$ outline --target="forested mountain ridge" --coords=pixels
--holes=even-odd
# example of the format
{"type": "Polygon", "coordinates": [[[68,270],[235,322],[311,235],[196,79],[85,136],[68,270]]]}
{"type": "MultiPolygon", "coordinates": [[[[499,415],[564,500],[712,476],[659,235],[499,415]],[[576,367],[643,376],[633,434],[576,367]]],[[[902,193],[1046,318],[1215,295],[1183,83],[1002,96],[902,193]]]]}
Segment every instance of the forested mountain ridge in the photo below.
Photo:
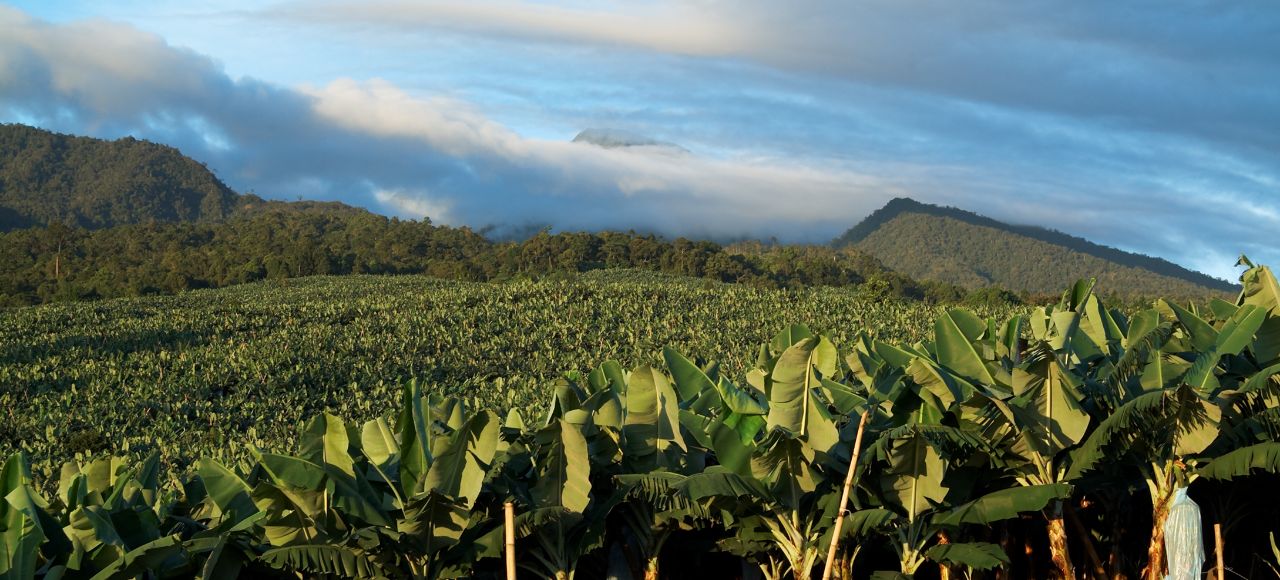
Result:
{"type": "Polygon", "coordinates": [[[234,193],[203,165],[170,147],[128,138],[112,141],[62,135],[20,125],[0,126],[0,305],[179,292],[191,288],[218,287],[264,279],[343,274],[427,274],[445,278],[480,281],[568,274],[608,268],[632,268],[767,287],[863,286],[869,294],[939,301],[959,301],[967,296],[963,290],[947,284],[921,284],[890,270],[858,250],[743,243],[725,247],[713,242],[630,233],[541,233],[523,241],[493,241],[469,229],[438,226],[427,220],[399,220],[336,202],[268,201],[255,195],[234,193]]]}
{"type": "Polygon", "coordinates": [[[19,124],[1,124],[0,129],[0,231],[60,222],[69,226],[93,229],[136,223],[221,220],[235,212],[240,198],[203,165],[174,148],[129,137],[113,141],[59,134],[19,124]]]}
{"type": "MultiPolygon", "coordinates": [[[[335,211],[316,208],[302,210],[287,205],[235,216],[219,222],[134,224],[95,230],[54,225],[0,233],[0,306],[16,306],[53,301],[174,293],[193,288],[219,287],[259,280],[346,274],[427,274],[442,278],[475,281],[498,281],[524,277],[560,276],[601,269],[632,268],[769,288],[812,286],[860,286],[871,295],[935,301],[961,301],[968,295],[959,288],[943,284],[921,284],[885,268],[856,250],[824,247],[747,244],[723,247],[713,242],[616,232],[540,233],[522,242],[493,242],[467,228],[440,227],[427,221],[400,220],[365,212],[335,211]]],[[[994,297],[979,294],[975,299],[988,300],[994,297]]],[[[996,300],[1017,299],[995,295],[996,300]]]]}
{"type": "Polygon", "coordinates": [[[1103,289],[1123,289],[1131,294],[1188,297],[1235,292],[1237,286],[1158,258],[1121,251],[1057,231],[1033,226],[1012,225],[956,208],[931,205],[904,198],[896,198],[833,241],[835,247],[855,247],[877,258],[888,267],[916,279],[940,281],[971,288],[995,284],[1015,291],[1051,292],[1080,278],[1096,277],[1103,289]]]}
{"type": "MultiPolygon", "coordinates": [[[[62,135],[20,125],[0,125],[0,305],[178,292],[190,288],[219,287],[262,279],[360,273],[399,274],[424,273],[446,278],[481,281],[569,274],[607,268],[633,268],[765,287],[860,286],[869,294],[939,302],[1019,300],[1001,288],[1053,293],[1071,281],[1020,285],[1026,275],[982,277],[948,270],[953,243],[930,249],[930,268],[913,268],[877,241],[917,250],[930,245],[881,231],[922,204],[898,199],[850,232],[861,241],[836,247],[779,245],[747,242],[724,246],[713,242],[621,232],[542,233],[522,241],[494,241],[469,229],[391,218],[337,202],[267,201],[255,195],[234,193],[201,163],[170,147],[128,138],[112,141],[62,135]]],[[[1134,285],[1107,278],[1105,261],[1069,269],[1075,277],[1100,276],[1105,288],[1131,289],[1134,285]]],[[[1182,286],[1144,287],[1139,292],[1204,298],[1207,288],[1177,281],[1182,286]]],[[[1024,268],[1033,261],[1006,257],[1035,255],[1025,249],[996,254],[1024,268]]]]}

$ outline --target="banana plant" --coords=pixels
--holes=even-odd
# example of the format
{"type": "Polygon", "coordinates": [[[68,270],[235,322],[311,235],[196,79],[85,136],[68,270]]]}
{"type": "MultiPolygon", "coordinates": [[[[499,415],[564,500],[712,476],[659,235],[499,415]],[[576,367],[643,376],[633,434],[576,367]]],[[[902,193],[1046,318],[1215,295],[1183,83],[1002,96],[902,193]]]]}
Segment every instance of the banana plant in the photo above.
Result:
{"type": "Polygon", "coordinates": [[[768,403],[765,438],[759,443],[751,461],[752,477],[768,490],[768,511],[759,517],[760,525],[768,531],[774,545],[783,555],[786,568],[798,579],[810,577],[812,570],[824,555],[823,534],[835,519],[832,510],[817,510],[821,498],[832,495],[840,478],[831,475],[850,442],[842,440],[838,423],[832,415],[824,386],[830,383],[838,384],[841,370],[837,350],[825,336],[810,334],[807,328],[800,326],[776,336],[770,345],[777,354],[764,359],[758,369],[768,403]]]}
{"type": "MultiPolygon", "coordinates": [[[[1199,470],[1202,475],[1218,479],[1242,476],[1255,467],[1274,472],[1280,471],[1277,461],[1280,436],[1280,286],[1267,266],[1255,266],[1243,255],[1239,264],[1250,266],[1242,276],[1243,290],[1235,306],[1218,302],[1213,303],[1215,312],[1224,317],[1235,313],[1238,308],[1252,306],[1265,310],[1267,314],[1247,352],[1253,356],[1252,361],[1256,369],[1239,384],[1225,393],[1231,404],[1229,418],[1233,419],[1224,434],[1231,450],[1224,449],[1222,455],[1199,470]]],[[[1246,376],[1250,370],[1240,370],[1246,376]]],[[[1235,360],[1237,365],[1247,361],[1235,360]]]]}
{"type": "Polygon", "coordinates": [[[522,567],[539,576],[559,580],[572,580],[576,575],[579,564],[587,554],[603,546],[605,518],[615,502],[601,499],[599,494],[592,494],[591,470],[592,462],[588,453],[588,444],[580,426],[561,418],[556,418],[535,433],[533,450],[529,459],[528,486],[523,489],[517,505],[524,508],[516,519],[516,537],[525,541],[530,559],[520,562],[522,567]]]}
{"type": "Polygon", "coordinates": [[[656,579],[660,574],[661,549],[674,534],[710,526],[712,516],[698,504],[671,493],[670,484],[683,476],[703,471],[718,445],[727,451],[725,457],[734,457],[734,452],[754,443],[755,434],[763,423],[763,406],[754,407],[758,412],[747,418],[734,412],[724,400],[719,389],[729,389],[741,397],[749,397],[720,377],[716,366],[700,367],[670,347],[662,351],[672,380],[652,368],[643,367],[624,375],[614,363],[606,363],[591,374],[588,382],[599,392],[605,383],[624,393],[622,469],[614,478],[621,501],[615,508],[621,537],[619,553],[626,555],[633,575],[656,579]],[[628,455],[637,455],[637,449],[641,458],[628,461],[628,455]],[[725,447],[725,438],[731,439],[731,447],[725,447]],[[644,457],[654,457],[657,461],[645,461],[644,457]]]}
{"type": "MultiPolygon", "coordinates": [[[[327,412],[302,425],[298,456],[254,451],[255,463],[245,476],[210,460],[201,463],[197,474],[206,494],[198,517],[208,518],[210,531],[221,531],[220,545],[234,544],[238,531],[259,534],[266,548],[259,554],[250,554],[253,563],[298,573],[373,576],[392,574],[396,569],[415,576],[430,578],[454,575],[473,556],[470,540],[493,526],[473,511],[499,447],[499,419],[490,411],[468,414],[461,402],[423,396],[415,380],[403,385],[403,406],[396,435],[383,420],[368,421],[359,431],[327,412]]],[[[241,555],[219,562],[230,567],[241,555]]]]}
{"type": "Polygon", "coordinates": [[[686,480],[689,475],[659,471],[646,474],[626,474],[615,477],[624,500],[616,508],[623,522],[625,553],[636,555],[637,562],[631,563],[631,569],[647,580],[656,580],[661,577],[660,557],[662,549],[668,540],[680,532],[711,528],[717,521],[717,514],[707,509],[705,505],[675,492],[672,486],[686,480]]]}
{"type": "Polygon", "coordinates": [[[1237,265],[1246,266],[1247,270],[1241,274],[1242,291],[1235,303],[1240,306],[1250,305],[1263,309],[1271,314],[1258,330],[1255,341],[1251,349],[1261,367],[1270,367],[1280,362],[1280,286],[1270,268],[1264,265],[1256,265],[1242,255],[1237,265]]]}
{"type": "Polygon", "coordinates": [[[160,577],[191,575],[203,554],[202,544],[190,537],[203,528],[197,523],[176,513],[185,510],[175,491],[161,485],[159,459],[155,453],[135,466],[118,457],[103,458],[88,463],[70,462],[64,465],[59,480],[58,495],[54,503],[46,502],[32,487],[29,467],[21,453],[10,457],[0,472],[5,502],[0,507],[0,578],[64,577],[69,576],[100,578],[129,577],[147,573],[160,577]]]}
{"type": "MultiPolygon", "coordinates": [[[[900,560],[899,575],[913,575],[926,560],[983,568],[1008,563],[1002,552],[988,544],[945,543],[930,546],[934,537],[960,524],[989,523],[1048,506],[1060,506],[1072,487],[1060,483],[1061,470],[1052,468],[1051,461],[1029,462],[1030,477],[1017,478],[1020,488],[1000,489],[1003,472],[989,469],[988,462],[997,466],[1008,453],[989,442],[993,434],[1035,444],[1050,434],[1061,440],[1064,421],[1072,441],[1034,447],[1052,457],[1079,440],[1090,419],[1080,408],[1080,394],[1069,390],[1071,382],[1062,382],[1065,372],[1040,356],[1025,361],[1026,349],[1021,343],[1024,320],[1017,316],[1001,327],[963,310],[950,310],[937,318],[932,339],[902,350],[860,336],[848,361],[869,392],[878,394],[892,418],[881,426],[871,456],[880,466],[880,500],[896,514],[885,526],[900,560]],[[998,491],[967,503],[964,518],[943,515],[948,508],[968,499],[983,481],[998,491]],[[1069,397],[1071,402],[1056,411],[1051,404],[1069,397]],[[1028,405],[1045,412],[1025,411],[1028,405]]],[[[1079,327],[1078,317],[1052,317],[1041,309],[1041,320],[1056,319],[1061,326],[1079,327]]],[[[1087,286],[1078,286],[1068,295],[1087,296],[1087,286]]],[[[1048,323],[1040,339],[1048,343],[1048,323]]],[[[1012,464],[1027,467],[1020,460],[1012,464]]]]}
{"type": "MultiPolygon", "coordinates": [[[[1011,370],[1012,386],[1007,396],[1002,396],[1004,388],[981,388],[973,418],[983,429],[983,435],[999,452],[993,455],[996,464],[1012,477],[1017,486],[1024,488],[1074,482],[1067,478],[1071,451],[1083,441],[1092,423],[1085,383],[1092,367],[1109,360],[1107,356],[1118,348],[1123,336],[1121,326],[1092,293],[1092,281],[1081,281],[1065,294],[1057,308],[1038,308],[1029,316],[1030,340],[1022,350],[1010,343],[1017,338],[1025,321],[1019,316],[1011,320],[1001,343],[1009,345],[1001,359],[1011,370]]],[[[1064,499],[1054,499],[1045,510],[1051,558],[1061,578],[1075,578],[1076,574],[1069,550],[1064,515],[1064,499]]]]}
{"type": "MultiPolygon", "coordinates": [[[[786,572],[798,579],[807,578],[824,553],[823,535],[834,518],[834,509],[816,509],[833,503],[819,501],[835,492],[836,477],[828,477],[838,456],[849,447],[842,439],[840,426],[830,412],[832,397],[825,393],[826,383],[836,384],[841,368],[836,350],[826,337],[815,335],[801,325],[784,330],[760,350],[757,366],[747,377],[755,393],[744,391],[724,380],[714,384],[720,397],[716,418],[709,421],[686,420],[709,447],[734,449],[731,461],[693,476],[674,486],[694,502],[708,501],[736,521],[734,542],[742,552],[758,552],[762,572],[773,579],[786,572]],[[769,545],[768,552],[755,548],[769,545]]],[[[850,391],[841,384],[840,392],[850,391]]]]}
{"type": "MultiPolygon", "coordinates": [[[[1239,388],[1258,374],[1257,334],[1271,315],[1265,308],[1242,301],[1238,305],[1219,304],[1220,319],[1215,323],[1200,317],[1194,310],[1160,300],[1153,309],[1134,315],[1129,328],[1129,350],[1119,358],[1111,378],[1117,402],[1073,455],[1067,477],[1074,480],[1108,462],[1134,467],[1142,474],[1153,504],[1153,523],[1144,578],[1162,578],[1166,569],[1163,526],[1175,491],[1197,479],[1196,466],[1228,450],[1224,429],[1239,418],[1233,416],[1239,388]]],[[[1256,288],[1246,288],[1245,295],[1257,295],[1256,288]]]]}
{"type": "Polygon", "coordinates": [[[30,465],[22,451],[9,456],[0,472],[0,578],[13,579],[33,578],[40,574],[47,574],[56,567],[65,571],[65,562],[59,562],[69,550],[70,544],[61,527],[47,511],[48,505],[34,490],[31,483],[30,465]]]}
{"type": "Polygon", "coordinates": [[[988,569],[1009,564],[1009,559],[997,545],[981,542],[936,542],[942,534],[960,532],[968,525],[986,525],[1017,517],[1022,513],[1038,511],[1055,502],[1071,495],[1071,485],[1058,483],[1009,488],[983,485],[998,481],[999,475],[973,459],[985,456],[992,451],[976,434],[945,425],[916,423],[886,431],[869,450],[879,473],[878,499],[894,516],[883,520],[880,527],[899,556],[899,571],[884,573],[881,577],[912,577],[927,560],[946,566],[959,565],[974,569],[988,569]],[[994,491],[975,497],[977,490],[994,487],[994,491]]]}
{"type": "MultiPolygon", "coordinates": [[[[641,367],[629,374],[611,360],[598,367],[581,383],[574,374],[556,383],[546,419],[539,429],[512,434],[515,441],[502,468],[500,488],[517,504],[516,535],[527,558],[522,558],[520,566],[539,576],[565,580],[574,578],[585,558],[605,545],[607,517],[621,500],[621,494],[604,484],[624,462],[630,449],[633,464],[663,464],[667,458],[678,459],[679,454],[669,448],[678,433],[672,433],[670,425],[678,425],[675,412],[663,407],[667,399],[674,406],[674,396],[649,367],[641,367]],[[635,389],[637,408],[644,407],[642,416],[633,416],[627,424],[628,385],[644,383],[635,389]]],[[[502,532],[499,528],[481,540],[496,551],[502,532]]]]}
{"type": "Polygon", "coordinates": [[[834,495],[829,489],[803,494],[801,504],[791,505],[785,503],[789,498],[782,496],[767,481],[729,471],[722,466],[712,466],[702,473],[683,477],[668,485],[674,495],[684,501],[695,503],[708,513],[714,514],[733,535],[719,543],[721,549],[740,556],[757,565],[766,579],[775,580],[788,576],[797,579],[807,579],[822,554],[824,546],[820,542],[825,528],[822,523],[834,513],[823,513],[822,506],[834,506],[834,501],[820,502],[821,497],[834,495]]]}

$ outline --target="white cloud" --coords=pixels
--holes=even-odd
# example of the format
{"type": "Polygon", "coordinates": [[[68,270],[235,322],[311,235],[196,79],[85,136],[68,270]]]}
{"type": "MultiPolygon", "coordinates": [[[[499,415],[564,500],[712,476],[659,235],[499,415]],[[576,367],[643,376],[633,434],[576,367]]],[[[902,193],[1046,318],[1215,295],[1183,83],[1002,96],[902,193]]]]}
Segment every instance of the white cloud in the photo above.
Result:
{"type": "MultiPolygon", "coordinates": [[[[568,229],[633,228],[675,235],[776,237],[819,242],[837,234],[892,196],[965,207],[1001,219],[1054,227],[1111,245],[1199,265],[1245,251],[1257,260],[1280,259],[1267,229],[1241,225],[1271,222],[1278,208],[1272,187],[1280,177],[1280,100],[1273,35],[1256,34],[1272,20],[1197,15],[1196,9],[1168,16],[1184,35],[1162,35],[1142,28],[1134,13],[1091,6],[976,4],[957,12],[926,2],[828,3],[802,0],[784,5],[703,1],[555,5],[511,3],[314,3],[277,9],[272,20],[247,12],[235,24],[255,34],[279,32],[282,48],[303,19],[333,23],[305,34],[324,41],[326,72],[298,89],[227,74],[216,60],[130,27],[97,20],[52,25],[0,7],[0,120],[20,120],[67,132],[113,137],[129,134],[173,144],[208,164],[235,188],[290,200],[298,194],[477,227],[551,225],[568,229]],[[639,147],[613,150],[566,142],[574,130],[616,126],[675,142],[695,152],[678,155],[639,147]],[[565,136],[558,139],[531,138],[507,105],[546,122],[529,134],[565,136]],[[419,63],[432,71],[429,81],[402,71],[419,63]],[[1214,45],[1228,36],[1247,51],[1214,45]],[[1167,232],[1195,232],[1201,245],[1167,232]],[[350,56],[335,59],[333,46],[350,47],[350,56]],[[344,78],[355,71],[391,80],[344,78]],[[1051,20],[1035,15],[1046,8],[1058,8],[1051,20]],[[414,42],[431,37],[431,52],[414,42]]],[[[318,46],[304,43],[281,52],[300,59],[318,46]]]]}
{"type": "Polygon", "coordinates": [[[840,0],[746,1],[684,0],[575,3],[495,1],[373,1],[331,0],[323,2],[288,2],[262,10],[266,17],[339,26],[345,31],[373,28],[378,35],[397,30],[411,37],[441,31],[536,42],[646,50],[690,56],[735,59],[812,77],[884,87],[1007,108],[1063,115],[1119,127],[1189,135],[1226,144],[1280,148],[1280,94],[1271,80],[1280,76],[1280,12],[1260,5],[1139,2],[1116,5],[1041,0],[1023,3],[877,0],[850,2],[840,0]]]}
{"type": "Polygon", "coordinates": [[[158,37],[140,33],[129,26],[103,21],[76,22],[64,25],[54,25],[34,20],[19,11],[0,5],[0,62],[5,63],[0,78],[0,89],[9,94],[44,88],[75,101],[75,106],[97,114],[139,113],[174,95],[199,95],[214,89],[209,84],[225,82],[225,78],[210,77],[206,72],[215,66],[212,60],[191,52],[171,47],[158,37]],[[38,85],[27,87],[22,85],[33,81],[38,85]]]}
{"type": "Polygon", "coordinates": [[[38,22],[11,11],[0,13],[0,29],[8,33],[0,43],[0,57],[12,65],[0,70],[0,108],[14,115],[108,136],[132,134],[168,142],[207,162],[234,186],[286,199],[302,195],[388,209],[399,214],[455,224],[520,227],[533,222],[569,229],[632,228],[674,235],[725,236],[777,236],[786,240],[824,241],[890,196],[876,179],[837,167],[807,166],[783,160],[712,159],[650,147],[607,149],[585,144],[522,137],[458,99],[410,93],[385,80],[338,79],[326,85],[287,89],[252,79],[229,79],[212,59],[170,46],[158,37],[124,26],[97,22],[56,25],[38,22]]]}
{"type": "Polygon", "coordinates": [[[417,2],[376,0],[365,2],[294,2],[265,9],[266,13],[285,17],[335,23],[370,22],[412,31],[443,27],[482,33],[494,33],[544,40],[569,40],[611,45],[634,46],[685,54],[708,55],[730,54],[751,40],[739,37],[741,31],[708,7],[695,3],[598,3],[583,7],[558,6],[553,4],[503,1],[482,2],[468,1],[447,1],[417,2]]]}
{"type": "Polygon", "coordinates": [[[391,190],[375,189],[374,196],[376,200],[391,210],[392,213],[418,219],[429,218],[434,224],[453,225],[453,221],[449,213],[449,204],[435,201],[426,192],[405,190],[391,190]]]}
{"type": "Polygon", "coordinates": [[[300,90],[314,99],[314,112],[320,117],[340,127],[382,137],[409,137],[423,140],[434,148],[449,155],[460,156],[510,147],[518,138],[514,133],[482,116],[463,102],[442,97],[414,97],[385,80],[375,79],[363,83],[344,77],[322,88],[305,87],[300,90]]]}
{"type": "MultiPolygon", "coordinates": [[[[432,185],[432,199],[417,207],[410,205],[418,188],[397,190],[393,207],[410,208],[409,214],[423,214],[426,208],[448,208],[453,222],[489,225],[482,220],[510,223],[532,220],[570,228],[615,227],[650,229],[677,235],[695,228],[702,234],[718,236],[777,235],[792,239],[820,240],[888,199],[877,180],[836,168],[814,168],[757,160],[720,160],[673,154],[662,148],[640,147],[608,149],[586,144],[524,138],[482,116],[463,103],[447,99],[414,97],[384,80],[361,82],[342,78],[325,87],[305,89],[318,116],[338,126],[369,135],[415,141],[430,152],[454,157],[469,169],[469,180],[432,185]],[[625,199],[637,213],[603,216],[589,210],[583,217],[573,213],[575,202],[589,206],[609,205],[612,199],[625,199]],[[519,198],[521,213],[502,216],[502,199],[519,198]],[[507,191],[484,187],[490,194],[478,196],[469,188],[475,184],[500,183],[507,191]],[[804,230],[804,226],[818,226],[818,231],[804,230]]],[[[401,154],[411,156],[418,150],[408,145],[401,154]]]]}

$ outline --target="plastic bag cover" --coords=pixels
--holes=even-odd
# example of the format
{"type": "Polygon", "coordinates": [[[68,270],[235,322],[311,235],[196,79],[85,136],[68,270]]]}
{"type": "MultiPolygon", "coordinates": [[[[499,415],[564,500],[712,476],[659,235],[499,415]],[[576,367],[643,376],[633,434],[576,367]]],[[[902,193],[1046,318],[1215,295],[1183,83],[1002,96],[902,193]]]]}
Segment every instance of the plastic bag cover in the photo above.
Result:
{"type": "Polygon", "coordinates": [[[1197,580],[1201,578],[1201,572],[1205,559],[1200,508],[1188,495],[1185,487],[1176,490],[1164,528],[1165,536],[1165,543],[1169,572],[1165,580],[1197,580]]]}

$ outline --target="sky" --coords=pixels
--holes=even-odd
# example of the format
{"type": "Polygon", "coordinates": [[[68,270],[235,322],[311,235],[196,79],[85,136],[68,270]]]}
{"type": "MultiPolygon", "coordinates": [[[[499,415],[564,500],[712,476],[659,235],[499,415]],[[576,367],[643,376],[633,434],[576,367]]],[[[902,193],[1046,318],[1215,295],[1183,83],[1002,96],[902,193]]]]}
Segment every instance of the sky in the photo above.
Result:
{"type": "Polygon", "coordinates": [[[895,196],[959,207],[1005,221],[1048,227],[1234,280],[1237,255],[1280,265],[1280,5],[1273,2],[1089,1],[804,0],[401,1],[238,2],[37,0],[0,5],[0,120],[101,138],[136,137],[166,143],[207,164],[233,189],[276,199],[339,200],[385,214],[513,234],[546,225],[558,230],[636,229],[672,236],[825,243],[895,196]],[[679,147],[604,148],[571,140],[585,128],[627,132],[679,147]]]}

